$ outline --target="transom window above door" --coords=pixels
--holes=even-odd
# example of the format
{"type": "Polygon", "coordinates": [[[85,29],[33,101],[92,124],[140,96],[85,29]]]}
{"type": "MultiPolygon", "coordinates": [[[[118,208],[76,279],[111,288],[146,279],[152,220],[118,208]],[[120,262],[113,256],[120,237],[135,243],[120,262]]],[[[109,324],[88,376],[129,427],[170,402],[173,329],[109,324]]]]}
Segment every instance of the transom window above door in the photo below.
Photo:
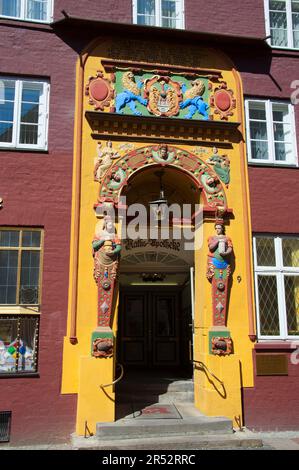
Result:
{"type": "Polygon", "coordinates": [[[0,0],[0,16],[15,19],[17,19],[38,22],[51,22],[52,16],[53,0],[0,0]]]}
{"type": "Polygon", "coordinates": [[[277,165],[297,165],[297,150],[295,132],[294,106],[287,102],[282,102],[269,100],[247,99],[245,102],[246,116],[247,138],[248,161],[251,163],[257,163],[277,165]]]}
{"type": "Polygon", "coordinates": [[[299,0],[264,0],[265,2],[266,25],[267,35],[270,35],[270,44],[275,47],[290,48],[299,48],[299,0]]]}
{"type": "Polygon", "coordinates": [[[171,28],[184,29],[184,0],[133,0],[133,22],[136,24],[152,26],[157,26],[171,28]]]}

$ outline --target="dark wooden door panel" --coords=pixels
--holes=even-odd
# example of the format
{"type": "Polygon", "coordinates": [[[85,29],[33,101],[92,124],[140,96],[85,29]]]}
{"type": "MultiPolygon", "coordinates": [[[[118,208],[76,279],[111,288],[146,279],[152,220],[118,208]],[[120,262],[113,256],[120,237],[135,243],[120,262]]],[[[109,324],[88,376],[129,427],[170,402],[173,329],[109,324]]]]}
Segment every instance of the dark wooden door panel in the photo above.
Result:
{"type": "Polygon", "coordinates": [[[151,290],[134,294],[123,292],[121,299],[119,313],[121,361],[125,365],[152,367],[179,366],[180,358],[179,350],[180,342],[178,311],[178,292],[162,293],[151,290]]]}

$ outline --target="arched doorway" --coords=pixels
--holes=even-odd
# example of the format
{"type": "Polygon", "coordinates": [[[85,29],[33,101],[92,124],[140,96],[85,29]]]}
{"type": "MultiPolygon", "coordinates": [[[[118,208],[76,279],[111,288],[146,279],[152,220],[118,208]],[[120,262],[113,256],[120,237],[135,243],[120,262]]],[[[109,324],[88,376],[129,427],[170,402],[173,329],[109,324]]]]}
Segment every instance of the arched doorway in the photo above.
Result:
{"type": "Polygon", "coordinates": [[[140,204],[147,209],[147,214],[150,215],[150,202],[159,199],[162,184],[165,199],[169,207],[175,205],[179,209],[180,217],[169,217],[169,235],[166,239],[158,221],[156,224],[157,236],[153,238],[147,225],[147,237],[124,240],[123,244],[119,278],[120,290],[120,299],[118,321],[118,359],[124,366],[127,372],[141,369],[152,375],[162,375],[167,372],[179,377],[189,377],[192,372],[191,362],[192,356],[192,314],[190,268],[194,266],[194,251],[186,248],[183,229],[193,231],[191,216],[200,200],[200,191],[188,175],[176,168],[166,166],[161,170],[158,164],[134,173],[122,193],[129,211],[133,204],[140,204]],[[190,214],[190,218],[184,217],[186,211],[190,214]]]}

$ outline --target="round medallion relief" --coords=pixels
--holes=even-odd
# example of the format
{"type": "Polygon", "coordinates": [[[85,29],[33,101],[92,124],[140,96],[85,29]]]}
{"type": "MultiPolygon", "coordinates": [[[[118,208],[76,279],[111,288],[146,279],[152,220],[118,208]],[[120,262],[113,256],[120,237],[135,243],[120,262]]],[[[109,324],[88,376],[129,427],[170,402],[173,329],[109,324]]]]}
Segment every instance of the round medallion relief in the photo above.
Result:
{"type": "Polygon", "coordinates": [[[103,79],[99,78],[91,82],[89,89],[90,93],[90,95],[94,100],[99,101],[104,101],[107,97],[109,93],[109,89],[106,83],[103,79]]]}
{"type": "Polygon", "coordinates": [[[223,90],[218,92],[217,91],[215,98],[215,103],[218,109],[219,109],[224,112],[229,110],[231,106],[231,97],[229,93],[223,90]]]}

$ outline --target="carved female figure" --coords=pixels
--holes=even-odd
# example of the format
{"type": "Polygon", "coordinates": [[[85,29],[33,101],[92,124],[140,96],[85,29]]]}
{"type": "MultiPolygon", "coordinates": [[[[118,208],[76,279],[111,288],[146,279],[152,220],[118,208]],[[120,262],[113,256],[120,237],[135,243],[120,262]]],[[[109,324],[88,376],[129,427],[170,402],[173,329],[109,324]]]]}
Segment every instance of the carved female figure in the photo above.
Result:
{"type": "Polygon", "coordinates": [[[105,147],[102,148],[101,142],[98,142],[97,149],[97,157],[94,172],[94,176],[95,180],[100,182],[104,174],[110,167],[115,159],[120,158],[120,154],[112,148],[112,142],[108,141],[105,147]]]}
{"type": "Polygon", "coordinates": [[[212,284],[213,310],[213,326],[220,325],[225,326],[226,324],[228,284],[229,277],[231,273],[231,269],[230,258],[233,252],[233,247],[231,239],[225,235],[224,224],[223,220],[218,220],[215,224],[216,235],[209,237],[208,241],[209,253],[208,252],[207,278],[212,284]]]}
{"type": "Polygon", "coordinates": [[[96,234],[92,243],[94,262],[94,277],[98,287],[98,318],[99,316],[98,326],[110,326],[110,319],[112,308],[114,289],[118,271],[118,265],[121,248],[121,243],[116,234],[115,228],[112,219],[106,215],[101,232],[96,234]]]}

